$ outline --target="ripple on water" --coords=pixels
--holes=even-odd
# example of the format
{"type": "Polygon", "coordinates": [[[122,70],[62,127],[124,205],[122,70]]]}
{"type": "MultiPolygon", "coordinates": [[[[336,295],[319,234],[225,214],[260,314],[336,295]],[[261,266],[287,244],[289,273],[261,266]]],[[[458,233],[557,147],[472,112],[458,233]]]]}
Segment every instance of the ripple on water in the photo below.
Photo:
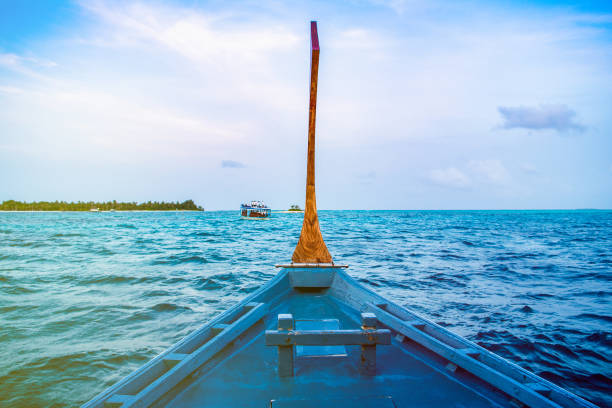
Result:
{"type": "Polygon", "coordinates": [[[154,265],[176,265],[193,263],[196,264],[205,264],[209,262],[207,259],[201,256],[195,255],[183,254],[185,255],[174,255],[167,257],[160,257],[150,263],[154,265]]]}
{"type": "Polygon", "coordinates": [[[36,292],[41,291],[30,287],[14,285],[8,286],[9,285],[5,286],[0,286],[0,293],[3,293],[7,295],[20,295],[36,293],[36,292]]]}
{"type": "Polygon", "coordinates": [[[117,228],[128,229],[137,229],[137,227],[135,225],[126,223],[121,223],[116,225],[117,228]]]}
{"type": "Polygon", "coordinates": [[[585,339],[586,340],[590,342],[605,346],[606,347],[610,348],[612,351],[612,332],[602,332],[598,331],[587,336],[585,339]]]}
{"type": "Polygon", "coordinates": [[[156,312],[174,312],[178,311],[182,312],[187,311],[191,312],[192,310],[191,308],[187,306],[183,306],[172,303],[159,303],[154,306],[151,309],[156,312]]]}
{"type": "Polygon", "coordinates": [[[33,248],[37,248],[48,247],[49,245],[48,243],[39,241],[14,241],[7,245],[13,247],[33,248]]]}
{"type": "Polygon", "coordinates": [[[162,297],[171,296],[171,293],[167,291],[163,290],[149,290],[151,291],[147,291],[142,294],[143,297],[162,297]]]}
{"type": "Polygon", "coordinates": [[[597,320],[608,323],[612,323],[612,316],[608,315],[602,315],[591,313],[584,313],[576,316],[574,316],[578,319],[593,320],[597,320]]]}
{"type": "Polygon", "coordinates": [[[465,287],[468,285],[455,278],[455,276],[451,276],[443,273],[434,273],[436,274],[429,275],[426,279],[432,280],[442,284],[451,286],[455,288],[460,287],[465,287]]]}
{"type": "Polygon", "coordinates": [[[241,284],[241,280],[238,276],[231,273],[224,274],[218,274],[207,277],[202,277],[196,278],[193,282],[194,287],[200,290],[215,290],[222,289],[230,287],[235,287],[241,284]]]}
{"type": "MultiPolygon", "coordinates": [[[[116,284],[133,283],[140,281],[147,280],[147,278],[141,278],[133,276],[111,275],[98,275],[80,279],[80,284],[85,285],[96,285],[105,284],[112,285],[116,284]]],[[[68,279],[73,280],[76,278],[72,276],[69,276],[68,279]]]]}
{"type": "Polygon", "coordinates": [[[56,233],[49,236],[52,238],[65,238],[76,237],[80,237],[84,236],[84,234],[78,233],[56,233]]]}
{"type": "Polygon", "coordinates": [[[214,279],[208,278],[199,278],[195,281],[194,285],[197,289],[202,290],[217,290],[221,289],[225,287],[225,285],[223,282],[219,282],[214,279]]]}
{"type": "Polygon", "coordinates": [[[524,293],[513,296],[516,298],[522,298],[536,300],[545,300],[549,298],[555,298],[556,296],[551,294],[543,293],[524,293]]]}

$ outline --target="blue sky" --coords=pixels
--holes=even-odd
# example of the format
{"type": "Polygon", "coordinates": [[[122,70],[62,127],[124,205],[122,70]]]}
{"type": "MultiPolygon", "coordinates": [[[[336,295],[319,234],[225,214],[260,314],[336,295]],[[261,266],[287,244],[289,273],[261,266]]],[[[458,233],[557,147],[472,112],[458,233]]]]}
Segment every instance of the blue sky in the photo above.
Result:
{"type": "Polygon", "coordinates": [[[0,1],[0,200],[194,200],[209,209],[234,209],[243,201],[260,198],[276,209],[304,201],[309,61],[309,20],[318,19],[321,50],[317,128],[317,200],[321,209],[431,209],[612,208],[612,7],[605,2],[449,1],[356,0],[347,2],[203,1],[0,1]]]}

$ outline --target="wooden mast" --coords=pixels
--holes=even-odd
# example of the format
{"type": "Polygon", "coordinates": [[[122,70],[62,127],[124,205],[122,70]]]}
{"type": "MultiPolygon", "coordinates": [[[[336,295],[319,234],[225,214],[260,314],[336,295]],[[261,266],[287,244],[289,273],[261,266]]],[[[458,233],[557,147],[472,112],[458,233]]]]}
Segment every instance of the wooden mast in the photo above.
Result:
{"type": "Polygon", "coordinates": [[[317,214],[315,192],[315,128],[318,73],[319,53],[320,52],[316,21],[311,21],[311,63],[310,86],[309,122],[308,135],[307,173],[306,188],[306,200],[303,224],[299,241],[293,254],[292,259],[293,263],[332,263],[332,258],[325,244],[321,233],[317,214]]]}

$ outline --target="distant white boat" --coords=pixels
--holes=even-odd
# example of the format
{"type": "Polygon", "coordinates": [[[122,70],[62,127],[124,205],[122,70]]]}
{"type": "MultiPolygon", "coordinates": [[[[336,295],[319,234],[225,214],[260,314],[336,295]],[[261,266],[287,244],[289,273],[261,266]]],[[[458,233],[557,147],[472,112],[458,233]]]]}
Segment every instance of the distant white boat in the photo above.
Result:
{"type": "Polygon", "coordinates": [[[91,207],[90,212],[100,212],[100,209],[98,208],[92,208],[91,207]]]}
{"type": "Polygon", "coordinates": [[[271,214],[271,209],[265,204],[261,201],[252,201],[249,203],[241,205],[241,216],[244,218],[257,218],[255,219],[269,218],[271,214]]]}

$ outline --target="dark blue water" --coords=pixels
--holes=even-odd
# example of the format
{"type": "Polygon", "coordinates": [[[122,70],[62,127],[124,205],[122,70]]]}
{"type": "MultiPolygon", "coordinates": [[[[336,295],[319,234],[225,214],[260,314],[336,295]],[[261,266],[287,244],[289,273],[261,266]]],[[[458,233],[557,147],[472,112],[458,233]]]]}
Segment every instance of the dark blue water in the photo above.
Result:
{"type": "MultiPolygon", "coordinates": [[[[302,214],[276,214],[268,221],[241,220],[236,212],[178,213],[0,213],[0,406],[20,407],[71,406],[83,403],[267,281],[276,273],[273,264],[289,261],[301,227],[302,214]]],[[[600,405],[612,407],[612,212],[516,211],[417,211],[377,212],[323,211],[319,215],[324,236],[335,261],[351,264],[350,274],[377,292],[420,313],[512,361],[600,405]]]]}

